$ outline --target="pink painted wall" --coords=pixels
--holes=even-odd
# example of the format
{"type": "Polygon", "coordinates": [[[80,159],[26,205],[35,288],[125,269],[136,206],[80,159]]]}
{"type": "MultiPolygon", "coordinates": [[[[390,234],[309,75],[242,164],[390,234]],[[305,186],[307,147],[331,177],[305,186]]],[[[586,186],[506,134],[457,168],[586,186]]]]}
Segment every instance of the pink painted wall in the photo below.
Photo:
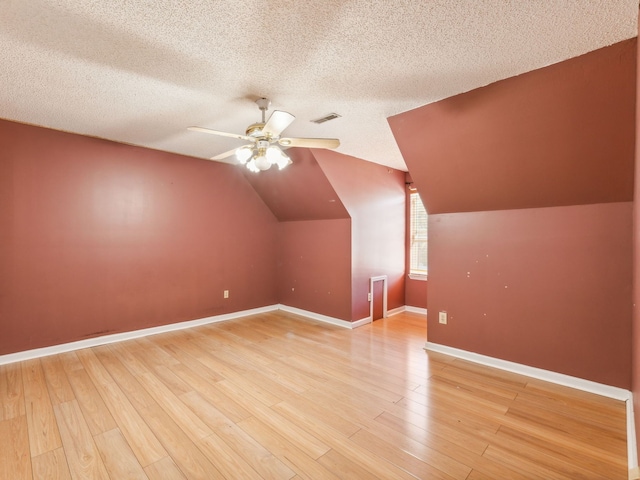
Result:
{"type": "Polygon", "coordinates": [[[636,39],[632,39],[553,65],[508,79],[391,117],[389,123],[417,188],[430,214],[631,201],[633,197],[633,174],[635,135],[636,39]]]}
{"type": "Polygon", "coordinates": [[[241,173],[232,166],[99,140],[0,120],[0,354],[4,354],[101,335],[144,328],[269,305],[277,303],[276,273],[277,221],[241,173]],[[230,289],[230,299],[223,299],[223,289],[230,289]]]}
{"type": "Polygon", "coordinates": [[[429,212],[429,341],[625,388],[631,385],[631,202],[633,198],[637,41],[633,39],[392,117],[388,120],[416,185],[429,212]],[[434,313],[445,309],[451,316],[447,326],[438,324],[434,313]]]}
{"type": "MultiPolygon", "coordinates": [[[[637,441],[640,430],[640,310],[640,99],[636,96],[635,153],[635,169],[634,173],[635,181],[633,209],[633,281],[632,304],[632,373],[631,388],[633,395],[637,454],[640,459],[640,445],[637,441]]],[[[636,91],[640,91],[640,54],[636,72],[636,91]]],[[[637,19],[640,24],[640,11],[637,19]]]]}
{"type": "Polygon", "coordinates": [[[408,274],[405,279],[405,305],[420,308],[427,309],[427,303],[428,281],[424,280],[409,279],[408,274]]]}
{"type": "Polygon", "coordinates": [[[370,316],[370,305],[367,298],[370,286],[369,279],[374,276],[388,275],[388,310],[404,306],[405,286],[404,272],[405,264],[405,173],[400,171],[327,150],[313,150],[313,154],[349,213],[351,218],[352,320],[356,321],[370,316]]]}
{"type": "Polygon", "coordinates": [[[275,168],[262,172],[254,173],[242,168],[245,176],[279,221],[314,220],[349,218],[349,214],[345,208],[340,198],[318,164],[310,149],[292,148],[286,151],[293,163],[283,170],[275,168]]]}
{"type": "Polygon", "coordinates": [[[631,375],[631,261],[631,202],[595,205],[434,215],[430,217],[429,261],[430,267],[428,341],[623,388],[629,388],[631,375]],[[437,311],[447,311],[448,325],[438,324],[437,311]]]}
{"type": "Polygon", "coordinates": [[[281,304],[344,320],[351,321],[351,219],[330,219],[321,220],[281,222],[279,226],[278,244],[279,250],[278,272],[279,300],[281,304]]]}

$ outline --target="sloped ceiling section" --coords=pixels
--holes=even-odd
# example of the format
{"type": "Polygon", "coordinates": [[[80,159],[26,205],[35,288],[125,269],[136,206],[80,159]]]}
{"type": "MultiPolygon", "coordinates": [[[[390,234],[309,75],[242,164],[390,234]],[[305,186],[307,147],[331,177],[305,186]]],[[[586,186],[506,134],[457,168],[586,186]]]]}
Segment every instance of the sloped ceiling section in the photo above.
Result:
{"type": "Polygon", "coordinates": [[[430,214],[513,209],[629,201],[633,200],[633,169],[634,155],[636,39],[630,39],[560,63],[508,79],[391,117],[388,121],[413,179],[430,214]]]}
{"type": "Polygon", "coordinates": [[[285,169],[281,171],[275,168],[255,174],[243,168],[247,179],[279,221],[290,221],[350,218],[349,214],[310,150],[301,148],[295,148],[286,150],[293,163],[285,169]]]}

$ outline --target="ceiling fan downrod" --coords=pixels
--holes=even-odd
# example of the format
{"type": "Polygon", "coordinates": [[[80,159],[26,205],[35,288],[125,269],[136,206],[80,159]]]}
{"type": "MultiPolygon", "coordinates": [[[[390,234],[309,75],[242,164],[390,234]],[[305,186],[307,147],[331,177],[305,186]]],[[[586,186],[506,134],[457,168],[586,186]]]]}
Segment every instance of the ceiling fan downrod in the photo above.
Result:
{"type": "Polygon", "coordinates": [[[265,119],[266,112],[270,106],[272,102],[268,99],[263,97],[258,99],[255,102],[258,106],[262,113],[262,123],[264,124],[266,120],[265,119]]]}

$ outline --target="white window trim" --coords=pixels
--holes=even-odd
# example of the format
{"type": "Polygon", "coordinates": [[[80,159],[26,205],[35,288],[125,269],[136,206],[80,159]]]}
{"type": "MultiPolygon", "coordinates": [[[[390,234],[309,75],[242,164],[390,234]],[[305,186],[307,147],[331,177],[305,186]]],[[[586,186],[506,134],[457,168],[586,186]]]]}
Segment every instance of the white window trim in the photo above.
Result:
{"type": "Polygon", "coordinates": [[[428,274],[422,274],[414,273],[410,273],[409,276],[410,279],[415,280],[423,281],[427,281],[428,277],[428,274]]]}

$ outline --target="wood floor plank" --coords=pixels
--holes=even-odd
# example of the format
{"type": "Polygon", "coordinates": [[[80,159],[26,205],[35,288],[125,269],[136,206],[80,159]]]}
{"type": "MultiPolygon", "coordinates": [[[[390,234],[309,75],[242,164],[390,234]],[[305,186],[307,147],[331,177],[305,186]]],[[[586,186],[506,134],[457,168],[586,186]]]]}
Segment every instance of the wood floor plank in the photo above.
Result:
{"type": "Polygon", "coordinates": [[[30,452],[27,419],[25,415],[23,415],[0,421],[0,479],[15,480],[31,480],[32,476],[32,465],[30,452]]]}
{"type": "Polygon", "coordinates": [[[168,454],[138,412],[129,401],[127,397],[117,385],[112,383],[107,383],[99,387],[99,391],[118,427],[129,444],[141,465],[144,467],[160,460],[168,455],[168,454]]]}
{"type": "Polygon", "coordinates": [[[485,437],[469,435],[468,431],[441,423],[434,419],[425,419],[425,422],[419,425],[404,418],[398,417],[387,412],[385,412],[375,419],[376,424],[373,429],[379,428],[378,425],[383,425],[403,434],[410,432],[412,438],[420,439],[427,436],[431,436],[469,450],[479,455],[481,455],[489,444],[485,437]]]}
{"type": "Polygon", "coordinates": [[[422,429],[411,424],[407,424],[403,430],[396,425],[388,427],[379,416],[375,421],[376,425],[364,427],[370,432],[428,463],[432,463],[442,471],[456,473],[459,469],[459,464],[488,475],[494,478],[507,478],[511,480],[526,480],[527,476],[483,456],[485,449],[480,453],[474,445],[477,440],[474,435],[469,437],[469,445],[460,445],[453,442],[448,438],[432,434],[429,429],[422,429]],[[442,459],[441,454],[456,461],[452,466],[447,459],[442,459]]]}
{"type": "Polygon", "coordinates": [[[93,437],[105,466],[109,474],[112,479],[143,480],[148,480],[146,475],[131,449],[118,429],[114,429],[99,434],[93,437]]]}
{"type": "Polygon", "coordinates": [[[561,444],[554,443],[502,426],[491,441],[491,445],[515,453],[521,458],[542,464],[553,470],[573,478],[583,478],[590,477],[596,480],[626,475],[627,464],[623,462],[615,462],[615,457],[602,461],[584,454],[576,448],[572,448],[571,443],[561,444]]]}
{"type": "Polygon", "coordinates": [[[265,478],[291,478],[295,473],[274,456],[274,455],[248,435],[211,403],[210,399],[206,399],[196,392],[190,392],[180,398],[220,437],[257,472],[265,478]]]}
{"type": "Polygon", "coordinates": [[[597,440],[598,447],[607,451],[611,454],[618,454],[626,449],[626,439],[623,432],[609,432],[590,424],[586,420],[572,418],[546,410],[533,410],[522,405],[514,403],[509,409],[505,416],[513,419],[519,422],[531,423],[544,426],[545,430],[558,432],[563,435],[585,443],[592,443],[597,440]]]}
{"type": "Polygon", "coordinates": [[[56,449],[62,446],[59,431],[39,358],[22,362],[22,373],[24,388],[24,395],[31,456],[37,456],[56,449]]]}
{"type": "Polygon", "coordinates": [[[115,381],[96,356],[95,349],[84,349],[76,351],[76,353],[81,363],[86,371],[90,376],[97,389],[98,388],[103,385],[113,384],[115,381]]]}
{"type": "Polygon", "coordinates": [[[350,460],[335,450],[331,449],[331,450],[319,458],[317,462],[325,467],[325,468],[341,478],[351,478],[361,480],[379,480],[379,477],[366,470],[356,463],[350,460]]]}
{"type": "Polygon", "coordinates": [[[84,368],[77,355],[76,351],[70,351],[72,352],[67,352],[59,354],[58,356],[60,359],[62,365],[65,372],[70,372],[74,370],[84,368]]]}
{"type": "Polygon", "coordinates": [[[237,422],[252,415],[246,409],[223,393],[217,386],[217,380],[215,384],[207,383],[205,379],[189,369],[185,369],[181,371],[183,380],[193,386],[195,390],[213,403],[229,418],[233,421],[237,422]]]}
{"type": "Polygon", "coordinates": [[[95,350],[96,355],[100,361],[120,388],[126,395],[129,401],[137,408],[143,408],[155,403],[154,399],[138,381],[134,376],[125,366],[114,351],[110,349],[105,349],[95,350]]]}
{"type": "Polygon", "coordinates": [[[214,433],[198,442],[199,447],[225,478],[237,478],[259,480],[265,478],[255,471],[246,460],[227,444],[216,434],[214,433]]]}
{"type": "Polygon", "coordinates": [[[75,397],[59,356],[55,355],[53,356],[43,357],[41,361],[52,404],[54,405],[73,400],[75,397]]]}
{"type": "Polygon", "coordinates": [[[56,405],[54,409],[66,455],[72,479],[90,479],[109,480],[109,476],[92,437],[76,399],[68,402],[56,405]]]}
{"type": "Polygon", "coordinates": [[[63,447],[40,455],[36,457],[32,458],[33,470],[33,480],[71,480],[71,476],[67,462],[67,459],[63,447]]]}
{"type": "MultiPolygon", "coordinates": [[[[551,469],[542,463],[534,462],[524,458],[519,455],[512,452],[490,444],[483,456],[496,462],[514,469],[524,469],[527,473],[527,478],[543,480],[573,480],[580,477],[571,477],[560,473],[551,469]]],[[[585,479],[590,477],[581,477],[585,479]]]]}
{"type": "Polygon", "coordinates": [[[26,414],[22,376],[20,365],[19,363],[0,365],[0,420],[6,420],[21,416],[26,414]]]}
{"type": "Polygon", "coordinates": [[[599,448],[600,439],[594,439],[588,446],[574,438],[558,437],[552,437],[545,432],[541,435],[540,433],[533,434],[529,431],[525,429],[517,429],[503,425],[497,433],[503,436],[509,436],[515,439],[524,440],[528,445],[549,450],[554,454],[563,456],[564,459],[569,458],[576,464],[585,466],[590,469],[604,473],[609,472],[611,468],[618,469],[625,469],[628,464],[625,457],[625,449],[622,445],[617,455],[612,455],[605,450],[599,448]]]}
{"type": "Polygon", "coordinates": [[[164,410],[157,405],[153,405],[142,410],[142,415],[164,447],[169,453],[171,457],[188,479],[207,480],[218,478],[223,478],[221,473],[202,452],[183,430],[178,426],[164,410]]]}
{"type": "MultiPolygon", "coordinates": [[[[448,472],[434,466],[380,438],[365,430],[361,430],[350,438],[351,441],[375,455],[382,458],[415,476],[418,478],[429,478],[447,480],[457,479],[462,480],[466,479],[472,469],[459,463],[454,468],[450,468],[448,472]]],[[[451,461],[446,463],[452,464],[455,462],[451,461]]]]}
{"type": "Polygon", "coordinates": [[[347,437],[351,436],[359,430],[362,426],[353,422],[346,416],[342,416],[338,413],[329,405],[323,405],[315,401],[310,400],[302,396],[292,396],[274,407],[276,409],[283,404],[287,404],[300,411],[304,412],[304,415],[328,426],[334,429],[347,437]]]}
{"type": "Polygon", "coordinates": [[[281,359],[263,368],[262,373],[282,385],[299,394],[310,389],[317,388],[322,388],[327,379],[314,374],[314,369],[304,371],[291,363],[288,354],[281,359]]]}
{"type": "Polygon", "coordinates": [[[152,370],[133,353],[137,349],[136,345],[128,341],[126,342],[116,343],[108,345],[108,349],[117,355],[117,357],[132,375],[137,376],[152,372],[150,371],[152,370]]]}
{"type": "Polygon", "coordinates": [[[161,366],[154,368],[153,373],[174,395],[178,396],[192,391],[195,389],[187,383],[172,369],[173,365],[168,365],[166,366],[161,366]]]}
{"type": "Polygon", "coordinates": [[[341,478],[330,471],[314,459],[301,450],[293,443],[281,436],[277,430],[270,427],[254,417],[250,417],[237,423],[243,430],[270,451],[292,470],[296,472],[298,477],[308,480],[322,479],[331,480],[337,480],[341,478]]]}
{"type": "Polygon", "coordinates": [[[384,413],[388,413],[402,419],[406,423],[424,428],[433,421],[447,425],[460,431],[474,438],[481,438],[482,435],[493,434],[499,430],[500,424],[498,420],[492,420],[475,415],[470,412],[459,409],[452,410],[443,408],[439,408],[434,404],[426,405],[404,398],[391,407],[387,407],[384,413]]]}
{"type": "Polygon", "coordinates": [[[172,418],[175,423],[179,425],[192,440],[200,440],[212,434],[212,430],[199,418],[165,385],[155,375],[147,374],[137,377],[149,393],[157,399],[157,404],[172,418]]]}
{"type": "Polygon", "coordinates": [[[284,418],[275,411],[263,405],[258,401],[245,394],[233,384],[229,383],[225,380],[217,383],[228,396],[239,403],[246,409],[251,412],[253,417],[258,419],[278,432],[294,444],[301,450],[314,459],[318,458],[330,449],[327,445],[312,434],[300,427],[284,418]]]}
{"type": "Polygon", "coordinates": [[[76,398],[79,404],[92,435],[96,435],[116,428],[116,424],[113,418],[99,393],[84,369],[69,372],[68,376],[76,398]]]}
{"type": "Polygon", "coordinates": [[[210,384],[225,378],[223,376],[218,374],[204,365],[195,358],[182,350],[178,346],[173,343],[167,343],[162,346],[163,349],[175,357],[178,361],[178,363],[168,366],[169,369],[178,375],[180,375],[187,369],[210,384]]]}
{"type": "Polygon", "coordinates": [[[166,457],[146,467],[145,466],[144,470],[149,480],[187,480],[186,478],[179,468],[171,458],[172,457],[166,457]]]}
{"type": "MultiPolygon", "coordinates": [[[[406,474],[407,470],[403,467],[399,466],[379,455],[370,451],[351,439],[360,432],[360,431],[348,438],[342,435],[337,431],[332,428],[307,417],[302,411],[297,410],[286,404],[282,403],[277,406],[278,412],[294,423],[304,429],[313,431],[315,435],[328,445],[350,459],[361,467],[381,478],[411,478],[412,474],[406,474]]],[[[429,470],[429,466],[424,467],[429,470]]]]}
{"type": "Polygon", "coordinates": [[[126,343],[130,346],[130,351],[145,364],[152,369],[156,368],[159,366],[166,366],[178,363],[178,361],[157,345],[153,338],[148,338],[142,337],[126,343]]]}

